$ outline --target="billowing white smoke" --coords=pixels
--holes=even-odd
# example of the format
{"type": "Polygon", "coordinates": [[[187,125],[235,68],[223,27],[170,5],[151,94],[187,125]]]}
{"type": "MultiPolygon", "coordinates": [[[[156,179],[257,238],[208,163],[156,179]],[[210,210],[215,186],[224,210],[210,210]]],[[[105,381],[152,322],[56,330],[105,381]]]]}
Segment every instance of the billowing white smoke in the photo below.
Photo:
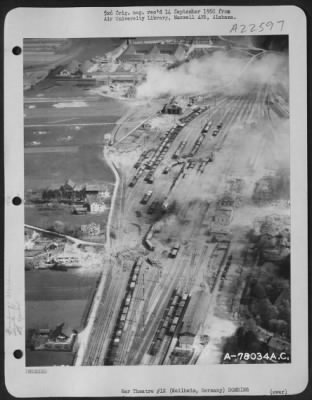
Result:
{"type": "Polygon", "coordinates": [[[199,59],[194,59],[174,69],[166,70],[158,66],[151,66],[147,71],[146,81],[137,87],[137,97],[142,98],[160,97],[166,95],[184,95],[214,92],[224,92],[228,94],[242,94],[249,91],[251,87],[257,84],[265,83],[281,69],[281,65],[285,65],[286,56],[275,53],[269,53],[256,57],[249,57],[245,55],[234,57],[222,51],[216,51],[212,55],[203,57],[199,59]]]}

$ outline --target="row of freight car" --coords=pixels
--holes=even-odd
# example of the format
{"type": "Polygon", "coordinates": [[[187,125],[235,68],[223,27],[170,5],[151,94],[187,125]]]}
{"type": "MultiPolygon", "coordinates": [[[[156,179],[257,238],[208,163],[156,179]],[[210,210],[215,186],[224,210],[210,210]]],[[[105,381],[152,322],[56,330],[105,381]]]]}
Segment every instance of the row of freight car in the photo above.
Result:
{"type": "Polygon", "coordinates": [[[205,136],[201,135],[200,136],[195,142],[193,146],[189,155],[191,157],[193,157],[198,151],[204,139],[204,137],[205,136]]]}
{"type": "Polygon", "coordinates": [[[181,141],[172,156],[173,159],[178,159],[181,155],[187,143],[187,141],[181,141]]]}
{"type": "Polygon", "coordinates": [[[225,280],[229,269],[231,265],[232,259],[232,255],[231,253],[227,260],[226,264],[222,272],[220,280],[221,280],[219,289],[222,290],[224,284],[224,280],[225,280]]]}
{"type": "Polygon", "coordinates": [[[144,180],[148,183],[152,184],[154,181],[154,173],[156,169],[163,159],[165,155],[168,151],[170,147],[170,145],[181,130],[185,125],[187,123],[194,119],[209,107],[206,106],[202,107],[197,107],[189,114],[185,117],[181,118],[174,128],[172,128],[168,131],[158,147],[147,162],[145,164],[146,154],[142,153],[139,159],[133,166],[138,169],[135,175],[134,175],[129,184],[130,187],[136,186],[135,185],[145,169],[149,170],[144,180]]]}
{"type": "Polygon", "coordinates": [[[137,170],[136,174],[133,177],[129,184],[130,187],[133,187],[135,185],[145,169],[148,169],[149,171],[144,180],[148,183],[153,183],[154,179],[153,176],[156,169],[162,160],[169,149],[171,144],[177,135],[183,127],[181,124],[177,124],[175,128],[173,128],[166,133],[165,136],[156,150],[152,154],[150,158],[145,162],[146,157],[141,155],[139,159],[134,166],[137,170]]]}
{"type": "Polygon", "coordinates": [[[127,289],[121,305],[120,309],[115,326],[111,341],[106,358],[105,364],[112,365],[118,348],[123,331],[124,331],[129,310],[133,297],[133,293],[138,281],[138,277],[143,263],[143,258],[139,256],[133,265],[128,281],[127,289]]]}
{"type": "Polygon", "coordinates": [[[199,172],[203,172],[205,167],[209,162],[213,162],[214,160],[214,152],[210,152],[210,153],[207,159],[195,160],[193,160],[189,159],[186,164],[186,169],[193,169],[198,162],[198,170],[199,172]]]}
{"type": "MultiPolygon", "coordinates": [[[[210,259],[218,258],[216,257],[217,253],[219,252],[223,253],[222,256],[221,260],[220,260],[217,272],[214,277],[213,281],[210,288],[212,293],[214,291],[218,278],[222,270],[224,263],[229,251],[230,245],[230,241],[225,241],[227,242],[218,243],[214,250],[210,259]]],[[[232,257],[230,255],[230,262],[232,257]]],[[[231,263],[228,263],[228,268],[230,264],[231,263]]]]}
{"type": "Polygon", "coordinates": [[[194,108],[193,108],[192,112],[187,115],[187,116],[180,118],[180,122],[183,124],[186,124],[190,122],[202,113],[208,109],[208,106],[204,106],[200,107],[198,106],[194,108]]]}
{"type": "Polygon", "coordinates": [[[178,123],[175,127],[171,129],[166,133],[164,138],[160,144],[156,151],[149,161],[146,164],[146,169],[150,169],[144,180],[148,183],[153,183],[154,181],[154,173],[158,166],[164,158],[170,147],[170,146],[176,137],[183,127],[183,125],[178,123]]]}
{"type": "Polygon", "coordinates": [[[187,293],[182,294],[184,295],[179,294],[174,290],[167,305],[162,318],[159,324],[148,352],[150,355],[155,356],[158,352],[164,339],[165,335],[172,337],[178,332],[179,326],[181,327],[183,317],[190,300],[190,295],[187,293]]]}

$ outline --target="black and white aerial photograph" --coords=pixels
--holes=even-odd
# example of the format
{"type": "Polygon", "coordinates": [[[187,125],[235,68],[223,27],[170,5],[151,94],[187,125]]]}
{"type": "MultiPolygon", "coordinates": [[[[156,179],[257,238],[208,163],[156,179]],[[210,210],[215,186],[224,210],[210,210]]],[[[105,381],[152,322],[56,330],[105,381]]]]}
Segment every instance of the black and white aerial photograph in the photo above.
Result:
{"type": "Polygon", "coordinates": [[[23,45],[24,125],[24,222],[26,366],[110,366],[244,364],[279,364],[291,362],[290,258],[291,254],[289,80],[288,36],[284,35],[258,36],[199,36],[88,38],[26,38],[23,45]]]}

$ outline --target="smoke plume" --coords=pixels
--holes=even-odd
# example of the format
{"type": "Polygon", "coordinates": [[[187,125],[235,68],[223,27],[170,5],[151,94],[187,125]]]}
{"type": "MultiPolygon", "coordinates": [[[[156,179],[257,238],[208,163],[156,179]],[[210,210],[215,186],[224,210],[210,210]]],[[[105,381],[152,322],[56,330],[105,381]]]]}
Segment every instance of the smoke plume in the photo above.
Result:
{"type": "Polygon", "coordinates": [[[210,93],[243,94],[249,92],[255,85],[265,83],[272,80],[287,81],[287,56],[282,53],[266,52],[256,56],[247,56],[244,52],[232,54],[221,51],[217,51],[209,55],[196,59],[185,63],[174,69],[166,70],[158,66],[151,66],[147,71],[146,79],[137,89],[137,97],[142,98],[160,97],[167,95],[185,95],[205,93],[210,93]]]}

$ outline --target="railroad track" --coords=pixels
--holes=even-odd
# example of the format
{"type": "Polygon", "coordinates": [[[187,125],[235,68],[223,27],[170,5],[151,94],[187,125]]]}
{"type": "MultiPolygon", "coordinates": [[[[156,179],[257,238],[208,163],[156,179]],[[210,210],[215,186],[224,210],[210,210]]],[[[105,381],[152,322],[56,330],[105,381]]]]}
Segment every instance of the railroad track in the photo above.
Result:
{"type": "Polygon", "coordinates": [[[136,315],[137,311],[141,312],[140,311],[142,303],[142,300],[137,298],[137,289],[133,295],[133,300],[131,304],[131,308],[129,314],[127,318],[127,329],[124,330],[121,341],[114,361],[114,365],[123,365],[125,356],[127,351],[128,351],[131,340],[134,334],[133,326],[136,322],[136,315]]]}
{"type": "Polygon", "coordinates": [[[215,148],[218,152],[222,147],[232,127],[232,124],[236,122],[237,121],[239,116],[244,112],[246,107],[248,107],[249,101],[245,98],[242,96],[237,99],[236,105],[235,103],[233,107],[233,108],[228,111],[228,113],[225,118],[225,123],[223,129],[223,133],[218,142],[215,148]]]}
{"type": "Polygon", "coordinates": [[[135,290],[134,295],[134,300],[131,306],[130,312],[130,316],[128,318],[130,324],[130,328],[124,332],[122,344],[117,356],[119,366],[120,365],[125,365],[127,362],[127,354],[132,344],[135,335],[138,330],[141,330],[144,325],[145,321],[145,316],[147,301],[146,301],[149,297],[151,291],[155,286],[155,274],[153,270],[151,276],[152,279],[144,279],[144,283],[141,274],[141,282],[138,281],[139,283],[135,290]],[[137,321],[137,315],[141,316],[137,321]],[[142,289],[142,293],[138,292],[142,289]],[[148,292],[146,297],[145,292],[148,292]]]}
{"type": "Polygon", "coordinates": [[[196,278],[193,278],[198,276],[201,269],[204,263],[207,253],[208,249],[208,245],[206,244],[203,246],[201,246],[201,250],[200,252],[196,251],[193,264],[189,266],[194,268],[192,268],[192,277],[189,277],[189,279],[187,283],[183,289],[184,292],[190,292],[196,281],[196,278]],[[196,263],[195,260],[199,260],[196,263]]]}
{"type": "MultiPolygon", "coordinates": [[[[94,323],[93,328],[91,334],[91,338],[88,344],[88,349],[85,355],[84,362],[83,360],[83,365],[93,365],[95,361],[96,357],[96,350],[98,345],[99,345],[98,341],[100,338],[98,333],[97,332],[96,325],[102,321],[102,312],[99,317],[99,312],[97,318],[94,323]]],[[[100,311],[102,307],[102,303],[104,299],[102,299],[99,307],[99,311],[100,311]]],[[[106,293],[105,288],[104,289],[104,293],[106,293]]]]}
{"type": "Polygon", "coordinates": [[[270,92],[270,87],[267,83],[263,92],[262,98],[262,102],[261,106],[262,110],[261,113],[262,119],[265,119],[268,123],[268,129],[265,129],[261,138],[261,141],[258,147],[257,153],[251,163],[251,167],[254,169],[258,162],[259,157],[264,152],[267,147],[273,152],[272,156],[275,160],[279,158],[275,151],[274,152],[276,140],[276,130],[274,126],[270,112],[270,108],[268,104],[266,104],[266,100],[267,96],[270,92]]]}
{"type": "MultiPolygon", "coordinates": [[[[148,306],[150,303],[149,299],[152,299],[152,295],[155,290],[157,287],[157,278],[153,273],[153,278],[150,283],[150,285],[146,291],[146,296],[143,300],[141,310],[142,308],[142,313],[136,311],[139,316],[140,316],[137,322],[137,328],[135,334],[136,335],[131,338],[131,341],[129,345],[129,350],[132,347],[135,337],[138,339],[141,338],[141,333],[144,329],[146,325],[146,322],[148,314],[147,309],[148,311],[148,306]]],[[[132,358],[130,352],[127,355],[126,359],[126,363],[130,363],[132,358]]]]}
{"type": "Polygon", "coordinates": [[[114,326],[113,321],[116,316],[117,318],[118,307],[119,301],[121,298],[122,293],[127,281],[127,277],[120,272],[118,273],[112,273],[112,276],[108,286],[103,292],[103,298],[99,310],[97,320],[94,325],[91,337],[91,342],[89,343],[88,350],[83,365],[103,365],[105,354],[108,346],[111,332],[114,326]]]}
{"type": "MultiPolygon", "coordinates": [[[[194,284],[194,277],[198,274],[208,249],[207,244],[201,251],[195,250],[189,259],[189,250],[184,249],[176,261],[174,271],[168,283],[164,282],[160,291],[166,294],[157,300],[155,294],[149,303],[155,305],[154,309],[150,311],[145,326],[141,332],[142,336],[136,334],[137,330],[141,328],[142,316],[134,323],[137,325],[135,329],[130,328],[123,340],[118,357],[118,363],[123,364],[128,361],[131,365],[139,363],[147,348],[150,342],[150,336],[159,322],[162,312],[172,288],[176,286],[180,289],[190,291],[194,284]],[[159,316],[155,318],[154,310],[160,310],[159,316]],[[184,276],[184,280],[178,281],[180,275],[184,276]],[[185,259],[181,267],[180,260],[185,259]]],[[[230,110],[227,111],[224,117],[224,130],[221,145],[222,145],[230,129],[232,123],[239,118],[242,120],[250,119],[254,112],[254,107],[258,100],[259,92],[251,97],[238,97],[230,99],[224,98],[214,110],[209,117],[216,116],[221,113],[221,106],[226,104],[230,105],[230,110]]],[[[136,198],[137,191],[132,190],[134,193],[129,194],[123,204],[121,198],[119,215],[124,213],[131,209],[136,198]]],[[[94,353],[96,362],[99,362],[105,352],[103,339],[101,345],[91,350],[90,358],[94,358],[94,353]]],[[[197,218],[193,220],[192,237],[199,228],[201,224],[202,216],[207,210],[202,210],[197,218]]],[[[136,318],[136,308],[141,309],[142,301],[136,300],[132,308],[130,318],[136,318]]],[[[104,329],[105,335],[108,336],[108,327],[113,316],[113,310],[111,310],[104,329]]],[[[108,303],[108,309],[115,302],[118,296],[112,296],[112,301],[108,303]]],[[[121,188],[121,197],[125,197],[124,193],[125,189],[123,185],[121,188]]],[[[119,219],[118,228],[121,229],[121,219],[119,219]]],[[[154,292],[155,284],[150,293],[154,292]]],[[[96,338],[104,338],[97,335],[96,338]]],[[[231,169],[228,166],[227,170],[231,169]]]]}
{"type": "Polygon", "coordinates": [[[160,291],[165,294],[159,298],[154,308],[158,314],[158,318],[153,318],[153,312],[152,310],[147,320],[145,332],[144,330],[143,335],[145,335],[141,338],[140,343],[134,343],[133,351],[137,355],[131,360],[133,364],[139,364],[139,362],[148,348],[152,339],[154,333],[160,321],[165,307],[171,295],[171,293],[176,286],[180,274],[183,275],[187,264],[184,259],[182,263],[182,259],[188,258],[189,254],[188,249],[184,248],[181,253],[181,255],[176,258],[175,269],[172,278],[167,280],[168,283],[164,283],[164,285],[160,291]]]}

